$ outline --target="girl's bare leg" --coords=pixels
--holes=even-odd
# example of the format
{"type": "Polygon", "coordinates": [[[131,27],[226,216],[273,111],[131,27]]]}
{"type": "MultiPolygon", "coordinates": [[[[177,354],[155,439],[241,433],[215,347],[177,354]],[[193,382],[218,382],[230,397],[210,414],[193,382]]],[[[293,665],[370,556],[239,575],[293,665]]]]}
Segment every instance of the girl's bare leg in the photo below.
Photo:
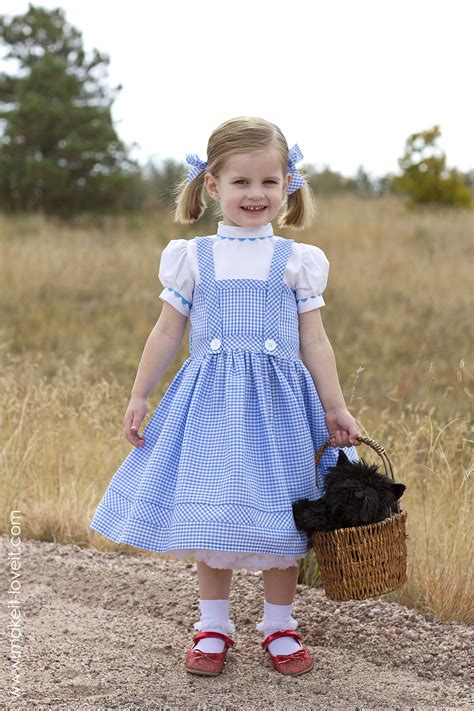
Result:
{"type": "Polygon", "coordinates": [[[197,561],[197,567],[200,595],[200,599],[219,599],[221,600],[229,598],[233,569],[219,569],[213,568],[201,561],[197,561]]]}
{"type": "Polygon", "coordinates": [[[263,575],[265,600],[269,603],[283,605],[288,605],[293,602],[297,583],[299,568],[297,566],[284,569],[274,568],[262,571],[263,575]]]}

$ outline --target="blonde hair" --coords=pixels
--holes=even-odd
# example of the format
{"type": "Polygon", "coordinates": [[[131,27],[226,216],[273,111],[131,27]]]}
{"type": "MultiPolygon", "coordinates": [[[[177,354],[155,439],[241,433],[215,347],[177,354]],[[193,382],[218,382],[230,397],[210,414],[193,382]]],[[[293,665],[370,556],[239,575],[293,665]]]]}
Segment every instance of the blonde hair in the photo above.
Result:
{"type": "MultiPolygon", "coordinates": [[[[283,178],[288,171],[288,158],[289,150],[287,142],[278,126],[259,117],[242,116],[227,120],[215,129],[210,136],[207,149],[207,171],[217,178],[223,170],[226,162],[232,155],[265,149],[275,150],[281,161],[283,178]]],[[[205,199],[204,177],[206,170],[202,170],[191,182],[187,182],[187,175],[173,190],[176,205],[174,222],[187,223],[199,220],[207,206],[205,199]]],[[[284,203],[284,211],[278,216],[277,223],[279,227],[287,227],[295,229],[303,229],[310,224],[316,213],[315,199],[304,172],[298,167],[298,171],[305,179],[304,185],[292,193],[288,194],[284,203]]],[[[220,204],[216,203],[217,216],[221,216],[220,204]]]]}

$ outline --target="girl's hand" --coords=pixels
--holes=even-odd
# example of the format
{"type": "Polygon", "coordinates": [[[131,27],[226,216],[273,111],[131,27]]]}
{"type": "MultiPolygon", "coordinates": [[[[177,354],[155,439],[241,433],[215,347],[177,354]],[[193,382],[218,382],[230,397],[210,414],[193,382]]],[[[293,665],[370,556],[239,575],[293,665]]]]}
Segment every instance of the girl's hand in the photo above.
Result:
{"type": "Polygon", "coordinates": [[[130,401],[125,414],[124,421],[124,433],[127,440],[134,446],[143,446],[145,441],[143,436],[138,433],[138,429],[144,418],[148,410],[148,406],[145,398],[137,397],[131,397],[130,401]]]}
{"type": "Polygon", "coordinates": [[[359,433],[355,419],[353,417],[346,408],[339,408],[334,410],[329,410],[325,413],[327,426],[331,439],[336,441],[330,445],[336,447],[345,447],[353,445],[358,446],[361,444],[356,438],[359,433]]]}

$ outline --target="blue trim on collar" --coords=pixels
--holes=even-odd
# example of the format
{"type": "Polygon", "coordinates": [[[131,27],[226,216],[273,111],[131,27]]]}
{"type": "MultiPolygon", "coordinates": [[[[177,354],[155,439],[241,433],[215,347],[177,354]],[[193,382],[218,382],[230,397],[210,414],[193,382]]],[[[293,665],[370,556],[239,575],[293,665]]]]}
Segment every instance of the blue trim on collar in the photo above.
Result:
{"type": "Polygon", "coordinates": [[[237,241],[253,241],[267,239],[271,238],[270,239],[274,237],[274,235],[269,235],[257,237],[233,237],[222,235],[217,234],[218,237],[223,240],[228,239],[226,240],[237,241]]]}

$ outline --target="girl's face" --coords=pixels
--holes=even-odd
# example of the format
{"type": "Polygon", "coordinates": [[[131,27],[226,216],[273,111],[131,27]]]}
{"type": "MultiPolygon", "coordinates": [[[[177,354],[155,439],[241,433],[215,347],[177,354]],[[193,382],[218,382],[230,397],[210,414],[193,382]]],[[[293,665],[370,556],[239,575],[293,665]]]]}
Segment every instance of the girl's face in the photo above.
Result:
{"type": "Polygon", "coordinates": [[[219,201],[223,215],[224,224],[249,228],[261,226],[271,221],[278,213],[287,194],[287,188],[291,178],[291,172],[283,176],[281,162],[274,151],[266,149],[231,156],[226,162],[224,169],[216,180],[211,173],[205,172],[204,183],[210,197],[219,201]],[[253,207],[257,210],[247,209],[253,207]]]}

